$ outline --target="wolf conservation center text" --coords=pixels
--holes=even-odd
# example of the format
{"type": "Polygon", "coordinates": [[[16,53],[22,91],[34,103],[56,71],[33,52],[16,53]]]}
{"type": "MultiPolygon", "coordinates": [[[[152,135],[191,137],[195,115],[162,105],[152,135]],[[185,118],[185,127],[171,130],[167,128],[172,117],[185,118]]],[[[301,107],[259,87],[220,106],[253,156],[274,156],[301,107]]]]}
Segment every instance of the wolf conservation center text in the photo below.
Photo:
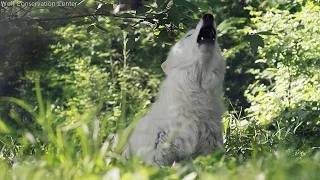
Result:
{"type": "Polygon", "coordinates": [[[11,7],[15,6],[22,7],[75,7],[77,6],[77,2],[67,1],[34,1],[30,2],[20,1],[0,1],[1,5],[1,7],[11,7]]]}

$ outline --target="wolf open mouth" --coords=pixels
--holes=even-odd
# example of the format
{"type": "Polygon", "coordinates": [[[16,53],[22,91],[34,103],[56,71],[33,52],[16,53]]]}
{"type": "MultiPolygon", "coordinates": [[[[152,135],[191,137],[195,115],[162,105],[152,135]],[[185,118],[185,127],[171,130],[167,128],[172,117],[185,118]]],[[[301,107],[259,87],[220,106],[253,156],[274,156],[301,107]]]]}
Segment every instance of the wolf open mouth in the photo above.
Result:
{"type": "Polygon", "coordinates": [[[216,36],[216,31],[214,27],[214,18],[212,14],[204,14],[202,18],[203,24],[202,28],[201,28],[197,38],[197,42],[200,44],[214,44],[216,36]]]}
{"type": "Polygon", "coordinates": [[[200,44],[214,44],[215,39],[216,35],[216,32],[213,26],[214,25],[204,25],[200,30],[199,34],[197,38],[197,42],[200,44]]]}

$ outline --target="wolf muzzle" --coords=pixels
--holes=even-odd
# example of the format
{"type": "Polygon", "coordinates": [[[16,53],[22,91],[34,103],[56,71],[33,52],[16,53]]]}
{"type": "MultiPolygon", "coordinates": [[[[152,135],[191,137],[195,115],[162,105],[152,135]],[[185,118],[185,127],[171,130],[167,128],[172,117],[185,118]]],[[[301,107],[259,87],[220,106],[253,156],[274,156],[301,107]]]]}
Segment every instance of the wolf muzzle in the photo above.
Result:
{"type": "Polygon", "coordinates": [[[215,41],[216,37],[216,31],[214,25],[214,18],[212,14],[206,14],[202,16],[203,26],[201,28],[197,38],[197,43],[202,44],[204,44],[213,45],[215,41]]]}

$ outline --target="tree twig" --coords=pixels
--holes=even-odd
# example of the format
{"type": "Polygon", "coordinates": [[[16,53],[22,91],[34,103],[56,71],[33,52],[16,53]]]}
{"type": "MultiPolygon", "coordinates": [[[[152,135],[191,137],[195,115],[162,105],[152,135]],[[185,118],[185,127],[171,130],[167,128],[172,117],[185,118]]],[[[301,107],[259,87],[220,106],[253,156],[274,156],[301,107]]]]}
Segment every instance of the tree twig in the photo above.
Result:
{"type": "Polygon", "coordinates": [[[38,18],[22,19],[20,18],[8,19],[0,21],[0,23],[14,22],[18,22],[25,21],[23,22],[32,21],[42,22],[51,21],[65,20],[70,19],[83,18],[88,17],[103,16],[107,16],[116,18],[129,19],[144,19],[142,20],[153,19],[151,18],[135,16],[132,16],[124,17],[116,15],[101,13],[97,13],[99,14],[90,14],[78,15],[62,17],[52,18],[38,18]]]}
{"type": "MultiPolygon", "coordinates": [[[[33,7],[32,5],[20,18],[21,19],[25,17],[31,10],[33,7]]],[[[32,2],[37,2],[39,0],[36,0],[32,2]]]]}

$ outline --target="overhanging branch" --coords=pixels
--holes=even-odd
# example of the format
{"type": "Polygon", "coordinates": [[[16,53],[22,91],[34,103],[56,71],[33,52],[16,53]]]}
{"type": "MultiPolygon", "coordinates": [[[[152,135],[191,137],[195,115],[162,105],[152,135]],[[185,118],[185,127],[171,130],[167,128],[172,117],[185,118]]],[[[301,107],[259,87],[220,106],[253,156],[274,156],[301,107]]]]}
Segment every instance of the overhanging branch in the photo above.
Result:
{"type": "Polygon", "coordinates": [[[124,17],[126,16],[120,16],[112,14],[107,14],[100,13],[96,14],[90,14],[78,15],[62,17],[52,18],[36,18],[24,19],[18,18],[8,19],[0,21],[0,23],[17,22],[26,22],[30,21],[43,22],[54,21],[63,20],[72,19],[81,18],[90,17],[101,16],[105,16],[117,18],[128,19],[144,19],[142,20],[153,19],[151,18],[142,17],[136,16],[130,16],[124,17]]]}

